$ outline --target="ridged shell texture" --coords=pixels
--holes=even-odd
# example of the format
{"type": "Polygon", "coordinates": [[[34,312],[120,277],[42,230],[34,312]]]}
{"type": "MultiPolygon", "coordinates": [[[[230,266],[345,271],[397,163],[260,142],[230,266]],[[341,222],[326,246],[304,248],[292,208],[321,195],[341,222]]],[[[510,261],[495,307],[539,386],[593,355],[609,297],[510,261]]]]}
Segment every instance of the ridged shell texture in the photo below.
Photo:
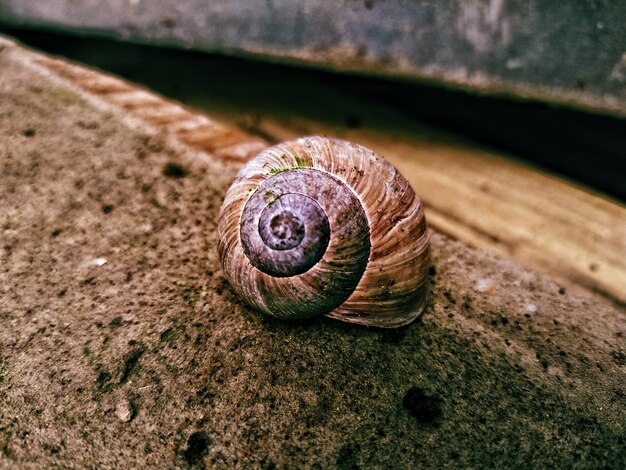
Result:
{"type": "Polygon", "coordinates": [[[420,202],[407,181],[392,165],[369,149],[343,140],[315,136],[305,137],[268,148],[244,166],[228,191],[222,206],[218,228],[218,250],[225,274],[239,295],[252,306],[270,315],[286,319],[324,315],[344,321],[387,328],[405,325],[414,320],[425,307],[428,288],[429,246],[427,227],[420,202]]]}

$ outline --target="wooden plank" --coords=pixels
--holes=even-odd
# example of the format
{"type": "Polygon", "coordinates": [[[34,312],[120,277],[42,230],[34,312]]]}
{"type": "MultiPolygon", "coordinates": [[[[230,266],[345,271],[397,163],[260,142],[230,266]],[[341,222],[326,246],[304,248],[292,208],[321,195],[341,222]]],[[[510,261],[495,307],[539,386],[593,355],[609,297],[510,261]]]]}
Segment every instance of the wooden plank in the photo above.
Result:
{"type": "Polygon", "coordinates": [[[548,273],[570,287],[607,298],[623,306],[626,301],[626,207],[571,183],[521,163],[512,156],[486,148],[405,118],[390,110],[336,91],[319,89],[308,99],[323,103],[325,109],[322,116],[312,119],[268,106],[267,112],[259,111],[248,121],[232,109],[213,110],[224,120],[275,141],[288,139],[305,134],[321,134],[334,135],[361,143],[375,150],[392,162],[405,175],[422,199],[430,226],[475,247],[491,250],[525,265],[548,273]],[[345,116],[347,110],[365,123],[356,129],[334,116],[345,116]]]}
{"type": "MultiPolygon", "coordinates": [[[[59,60],[33,55],[33,60],[95,94],[156,126],[163,126],[187,144],[223,158],[244,161],[272,142],[307,134],[336,135],[368,146],[385,156],[407,177],[422,199],[430,226],[472,246],[494,251],[527,266],[546,272],[570,287],[604,297],[623,306],[626,302],[626,209],[623,205],[591,193],[572,184],[521,164],[509,156],[484,148],[403,117],[391,110],[313,83],[309,95],[293,97],[309,106],[318,102],[323,104],[323,112],[307,118],[297,112],[297,107],[276,108],[270,100],[260,101],[254,113],[239,102],[229,103],[199,98],[193,103],[205,107],[201,112],[187,108],[106,74],[59,60]],[[357,128],[336,117],[345,115],[347,109],[365,124],[357,128]]],[[[208,77],[207,90],[212,85],[208,77]]]]}

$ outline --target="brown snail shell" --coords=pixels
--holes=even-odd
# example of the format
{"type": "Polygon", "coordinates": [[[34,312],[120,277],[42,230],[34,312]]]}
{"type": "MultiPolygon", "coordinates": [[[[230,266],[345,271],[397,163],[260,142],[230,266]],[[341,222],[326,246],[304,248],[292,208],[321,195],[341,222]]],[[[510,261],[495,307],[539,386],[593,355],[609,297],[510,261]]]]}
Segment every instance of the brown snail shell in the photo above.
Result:
{"type": "Polygon", "coordinates": [[[324,315],[344,321],[380,327],[398,327],[412,322],[425,308],[428,288],[427,279],[430,253],[428,231],[420,202],[407,181],[392,165],[369,149],[343,140],[315,136],[301,138],[266,149],[242,168],[226,195],[222,206],[218,228],[218,252],[225,274],[239,295],[252,306],[274,317],[293,319],[324,315]]]}

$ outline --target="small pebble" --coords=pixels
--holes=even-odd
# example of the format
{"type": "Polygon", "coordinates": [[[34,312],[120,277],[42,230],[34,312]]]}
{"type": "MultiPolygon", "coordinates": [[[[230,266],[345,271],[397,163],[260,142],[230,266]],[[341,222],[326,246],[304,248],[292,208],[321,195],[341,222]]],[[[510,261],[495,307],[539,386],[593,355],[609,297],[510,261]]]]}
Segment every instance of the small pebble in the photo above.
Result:
{"type": "Polygon", "coordinates": [[[94,258],[88,263],[91,265],[99,267],[102,266],[107,263],[107,259],[103,258],[94,258]]]}
{"type": "Polygon", "coordinates": [[[528,303],[524,305],[523,309],[525,313],[539,313],[539,308],[536,304],[530,303],[528,303]]]}
{"type": "Polygon", "coordinates": [[[123,422],[128,422],[132,419],[133,415],[133,409],[132,405],[128,399],[124,398],[119,401],[116,405],[115,413],[118,418],[123,422]]]}
{"type": "Polygon", "coordinates": [[[483,278],[483,279],[478,280],[475,285],[475,290],[485,293],[492,293],[495,288],[495,281],[491,279],[487,278],[483,278]]]}

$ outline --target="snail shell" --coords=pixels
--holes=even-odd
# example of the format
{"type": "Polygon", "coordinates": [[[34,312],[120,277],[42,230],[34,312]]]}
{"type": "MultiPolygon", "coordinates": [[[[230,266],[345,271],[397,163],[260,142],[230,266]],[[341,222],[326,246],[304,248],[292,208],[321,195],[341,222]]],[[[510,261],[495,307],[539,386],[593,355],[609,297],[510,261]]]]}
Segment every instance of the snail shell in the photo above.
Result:
{"type": "Polygon", "coordinates": [[[424,309],[427,295],[427,274],[430,252],[427,228],[421,204],[406,179],[389,163],[369,149],[343,140],[320,137],[305,137],[266,149],[242,168],[226,195],[222,206],[218,228],[218,251],[225,274],[239,295],[252,306],[270,315],[285,319],[295,319],[324,315],[344,321],[380,327],[398,327],[412,322],[424,309]]]}

